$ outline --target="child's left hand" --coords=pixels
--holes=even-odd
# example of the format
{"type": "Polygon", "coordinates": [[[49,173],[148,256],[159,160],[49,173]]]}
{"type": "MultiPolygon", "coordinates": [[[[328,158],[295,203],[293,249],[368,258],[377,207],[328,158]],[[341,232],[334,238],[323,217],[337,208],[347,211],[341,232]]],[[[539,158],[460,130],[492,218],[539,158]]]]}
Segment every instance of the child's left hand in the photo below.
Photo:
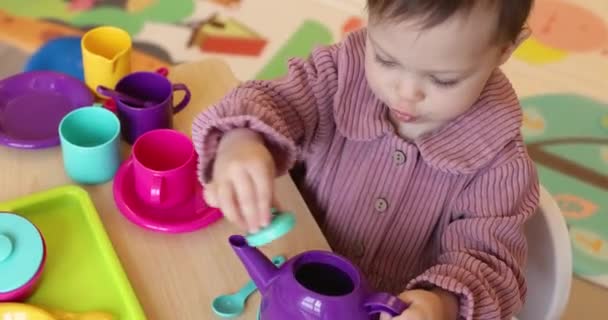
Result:
{"type": "Polygon", "coordinates": [[[400,316],[392,317],[386,314],[381,315],[380,320],[456,320],[458,315],[458,301],[455,295],[442,289],[435,289],[431,290],[412,290],[404,292],[398,297],[410,305],[400,316]]]}

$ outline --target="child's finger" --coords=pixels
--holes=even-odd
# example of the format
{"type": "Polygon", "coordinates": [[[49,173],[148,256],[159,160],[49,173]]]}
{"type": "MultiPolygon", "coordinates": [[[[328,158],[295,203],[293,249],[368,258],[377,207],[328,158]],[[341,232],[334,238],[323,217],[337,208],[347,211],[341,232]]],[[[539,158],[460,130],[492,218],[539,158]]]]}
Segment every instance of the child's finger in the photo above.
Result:
{"type": "Polygon", "coordinates": [[[216,184],[212,183],[204,185],[203,197],[204,199],[207,204],[208,205],[212,207],[217,208],[219,207],[216,184]]]}
{"type": "Polygon", "coordinates": [[[426,320],[427,318],[422,311],[414,306],[409,306],[402,314],[397,317],[392,318],[388,318],[386,319],[401,320],[426,320]]]}
{"type": "Polygon", "coordinates": [[[247,172],[242,172],[244,173],[233,180],[236,193],[236,197],[238,201],[238,205],[246,223],[250,233],[254,233],[258,231],[260,226],[258,221],[256,193],[252,179],[247,172]]]}
{"type": "Polygon", "coordinates": [[[231,183],[221,183],[217,188],[219,204],[220,204],[220,208],[226,218],[240,227],[247,230],[247,226],[240,213],[235,197],[234,191],[231,183]]]}
{"type": "Polygon", "coordinates": [[[379,320],[389,320],[394,319],[389,314],[385,313],[381,313],[380,316],[379,320]]]}
{"type": "Polygon", "coordinates": [[[257,170],[253,170],[252,175],[253,182],[257,193],[257,206],[259,221],[262,226],[267,226],[270,222],[271,215],[270,212],[271,203],[273,199],[274,192],[273,187],[274,183],[273,178],[267,167],[262,166],[257,170]]]}

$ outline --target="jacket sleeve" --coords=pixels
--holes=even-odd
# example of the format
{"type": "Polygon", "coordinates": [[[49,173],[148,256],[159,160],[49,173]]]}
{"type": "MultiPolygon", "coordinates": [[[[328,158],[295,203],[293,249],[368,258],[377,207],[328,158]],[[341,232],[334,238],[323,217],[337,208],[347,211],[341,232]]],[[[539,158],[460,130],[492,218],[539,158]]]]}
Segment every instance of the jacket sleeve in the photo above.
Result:
{"type": "Polygon", "coordinates": [[[231,91],[220,101],[197,116],[193,122],[192,135],[195,148],[199,156],[198,175],[201,182],[205,183],[211,180],[213,164],[220,139],[226,132],[236,128],[248,128],[262,134],[266,145],[273,155],[277,168],[277,174],[282,175],[294,165],[297,155],[304,149],[310,146],[315,140],[320,117],[331,109],[334,96],[337,90],[336,50],[338,45],[315,49],[308,59],[293,58],[288,61],[288,74],[280,79],[269,81],[254,80],[245,82],[231,91]]]}
{"type": "Polygon", "coordinates": [[[438,287],[453,293],[459,298],[460,318],[470,320],[489,319],[509,319],[520,310],[526,295],[526,282],[524,276],[524,269],[527,252],[527,244],[522,225],[536,212],[539,201],[539,184],[534,163],[527,156],[513,159],[501,164],[474,178],[455,201],[453,208],[454,217],[441,236],[440,253],[436,264],[408,284],[408,289],[438,287]]]}

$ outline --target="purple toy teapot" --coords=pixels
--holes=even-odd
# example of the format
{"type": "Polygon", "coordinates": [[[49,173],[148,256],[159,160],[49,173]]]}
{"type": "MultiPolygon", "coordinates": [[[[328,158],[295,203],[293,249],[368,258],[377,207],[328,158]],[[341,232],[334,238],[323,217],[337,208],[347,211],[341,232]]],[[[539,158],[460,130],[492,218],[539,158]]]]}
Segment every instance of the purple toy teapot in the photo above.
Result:
{"type": "Polygon", "coordinates": [[[368,320],[380,312],[386,312],[394,316],[401,314],[407,307],[405,302],[387,293],[376,293],[370,288],[359,270],[349,261],[345,258],[327,251],[308,251],[291,258],[280,267],[276,267],[265,255],[256,248],[250,246],[244,236],[234,235],[229,238],[230,244],[259,290],[262,296],[260,315],[260,320],[334,320],[338,319],[361,320],[368,320]]]}

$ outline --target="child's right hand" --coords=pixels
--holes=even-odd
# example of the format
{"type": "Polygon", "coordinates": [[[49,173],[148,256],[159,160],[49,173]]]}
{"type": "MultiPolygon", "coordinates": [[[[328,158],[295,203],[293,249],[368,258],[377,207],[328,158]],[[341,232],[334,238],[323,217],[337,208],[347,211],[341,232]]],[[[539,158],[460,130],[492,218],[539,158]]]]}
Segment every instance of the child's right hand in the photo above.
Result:
{"type": "Polygon", "coordinates": [[[252,233],[269,224],[271,216],[270,210],[274,192],[275,165],[272,155],[266,147],[260,135],[248,129],[236,129],[225,134],[219,144],[213,169],[213,177],[211,183],[205,186],[204,197],[208,204],[221,210],[227,219],[252,233]]]}

